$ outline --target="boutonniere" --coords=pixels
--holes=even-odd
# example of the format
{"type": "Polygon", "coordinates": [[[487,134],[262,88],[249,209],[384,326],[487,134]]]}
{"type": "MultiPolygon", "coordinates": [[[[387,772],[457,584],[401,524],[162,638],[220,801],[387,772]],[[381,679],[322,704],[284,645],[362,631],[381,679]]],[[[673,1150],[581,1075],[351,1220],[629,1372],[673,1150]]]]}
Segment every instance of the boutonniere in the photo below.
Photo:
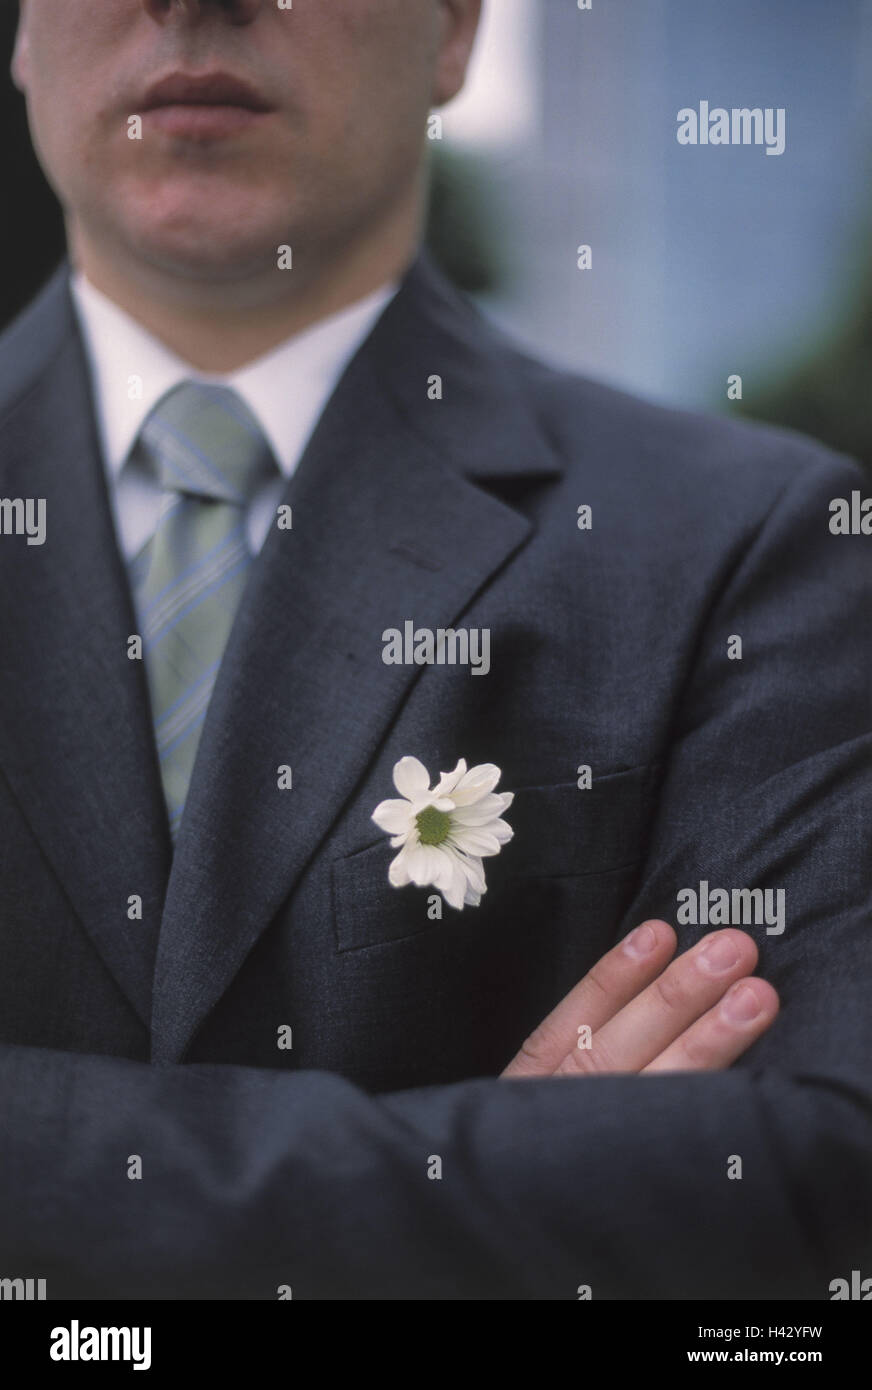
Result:
{"type": "Polygon", "coordinates": [[[393,768],[393,782],[402,799],[383,800],[371,815],[377,826],[391,836],[391,846],[400,851],[389,865],[388,876],[393,887],[433,885],[451,907],[460,910],[466,905],[477,906],[486,887],[482,858],[495,855],[512,838],[513,830],[500,816],[513,802],[513,793],[494,792],[502,771],[494,764],[482,764],[469,769],[462,758],[452,773],[443,773],[435,787],[431,789],[429,772],[417,758],[402,757],[393,768]]]}

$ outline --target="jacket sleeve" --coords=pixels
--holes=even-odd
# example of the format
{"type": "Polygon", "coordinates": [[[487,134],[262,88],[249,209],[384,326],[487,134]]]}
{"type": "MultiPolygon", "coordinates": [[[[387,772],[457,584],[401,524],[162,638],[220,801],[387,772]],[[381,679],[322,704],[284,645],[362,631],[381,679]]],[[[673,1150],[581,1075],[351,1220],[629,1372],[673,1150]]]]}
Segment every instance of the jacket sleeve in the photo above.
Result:
{"type": "MultiPolygon", "coordinates": [[[[783,1011],[775,1026],[740,1063],[724,1073],[505,1082],[488,1079],[372,1097],[336,1075],[195,1064],[167,1067],[13,1046],[0,1049],[1,1130],[0,1237],[4,1273],[48,1278],[48,1297],[275,1298],[287,1286],[296,1298],[577,1298],[583,1285],[597,1298],[829,1298],[831,1280],[872,1271],[872,960],[870,922],[872,537],[831,535],[829,501],[863,485],[853,467],[814,450],[809,466],[797,469],[720,591],[700,635],[679,703],[645,872],[621,930],[652,914],[676,921],[677,894],[700,886],[784,890],[784,931],[748,924],[761,949],[761,971],[780,991],[783,1011]],[[727,659],[728,638],[742,636],[742,661],[727,659]]],[[[682,950],[712,927],[704,923],[678,924],[682,950]]]]}

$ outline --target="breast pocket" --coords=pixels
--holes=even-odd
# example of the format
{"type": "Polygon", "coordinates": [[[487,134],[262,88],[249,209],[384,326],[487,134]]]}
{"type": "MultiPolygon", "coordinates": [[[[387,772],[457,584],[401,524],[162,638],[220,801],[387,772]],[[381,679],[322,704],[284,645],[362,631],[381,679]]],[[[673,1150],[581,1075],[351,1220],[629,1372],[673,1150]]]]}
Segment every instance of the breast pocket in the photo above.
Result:
{"type": "Polygon", "coordinates": [[[437,891],[431,887],[393,889],[388,882],[388,866],[394,854],[386,836],[333,864],[332,875],[333,911],[337,950],[348,951],[400,941],[431,931],[486,932],[491,924],[530,910],[530,903],[542,900],[542,880],[590,880],[591,902],[605,901],[611,896],[609,876],[622,894],[644,855],[657,778],[657,765],[647,765],[594,778],[591,788],[581,790],[575,781],[519,788],[507,816],[515,836],[498,856],[484,860],[488,889],[479,908],[466,908],[461,914],[444,905],[440,919],[428,904],[437,891]]]}

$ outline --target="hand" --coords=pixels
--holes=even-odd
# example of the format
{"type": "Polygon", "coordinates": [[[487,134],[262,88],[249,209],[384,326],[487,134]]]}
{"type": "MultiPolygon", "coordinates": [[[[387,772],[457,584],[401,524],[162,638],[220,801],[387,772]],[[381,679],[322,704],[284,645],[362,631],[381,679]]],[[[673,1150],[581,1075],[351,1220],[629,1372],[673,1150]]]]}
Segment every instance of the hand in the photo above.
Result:
{"type": "Polygon", "coordinates": [[[534,1031],[502,1075],[503,1079],[556,1076],[715,1070],[729,1066],[772,1024],[780,1006],[775,988],[762,979],[749,977],[758,960],[757,945],[747,933],[729,927],[712,933],[668,965],[678,942],[673,928],[663,920],[646,921],[607,953],[534,1031]],[[590,1047],[579,1046],[581,1026],[590,1027],[590,1047]]]}

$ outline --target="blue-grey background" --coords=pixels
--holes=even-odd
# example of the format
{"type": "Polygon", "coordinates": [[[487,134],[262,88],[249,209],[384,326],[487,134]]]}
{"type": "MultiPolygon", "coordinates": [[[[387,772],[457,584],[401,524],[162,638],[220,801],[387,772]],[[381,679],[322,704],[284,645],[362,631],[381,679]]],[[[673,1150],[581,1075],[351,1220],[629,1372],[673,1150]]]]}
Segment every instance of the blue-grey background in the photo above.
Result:
{"type": "MultiPolygon", "coordinates": [[[[734,370],[750,377],[793,359],[854,309],[857,282],[865,272],[868,246],[872,6],[861,0],[593,0],[592,11],[579,11],[574,0],[490,0],[491,18],[477,62],[504,41],[492,31],[509,23],[527,33],[529,119],[503,139],[477,143],[499,201],[498,227],[511,253],[513,277],[491,301],[494,309],[546,354],[649,395],[685,403],[706,403],[721,395],[722,378],[734,370]],[[705,98],[713,105],[786,107],[787,141],[783,156],[767,156],[761,147],[685,147],[676,142],[676,112],[705,98]],[[577,272],[574,251],[581,241],[593,245],[593,271],[577,272]]],[[[458,106],[458,135],[473,149],[474,135],[458,106]]],[[[482,102],[489,84],[481,70],[475,78],[482,102]]]]}

